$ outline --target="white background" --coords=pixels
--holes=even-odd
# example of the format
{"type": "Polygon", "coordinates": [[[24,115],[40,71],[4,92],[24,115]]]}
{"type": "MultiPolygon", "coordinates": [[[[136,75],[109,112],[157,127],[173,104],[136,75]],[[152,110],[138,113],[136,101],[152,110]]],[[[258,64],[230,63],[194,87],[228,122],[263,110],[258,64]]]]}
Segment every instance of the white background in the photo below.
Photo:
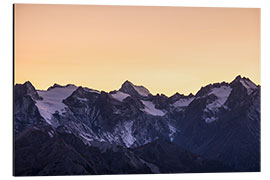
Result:
{"type": "MultiPolygon", "coordinates": [[[[262,141],[262,160],[262,173],[238,173],[186,174],[154,175],[130,175],[94,176],[86,176],[44,177],[32,177],[31,179],[41,178],[44,179],[78,179],[76,178],[84,179],[88,178],[95,179],[133,179],[163,179],[167,178],[172,179],[222,179],[269,179],[270,177],[270,143],[270,125],[269,112],[270,110],[268,101],[270,100],[269,77],[270,68],[269,64],[270,58],[269,54],[270,50],[270,0],[0,0],[0,11],[0,70],[1,76],[0,85],[0,139],[0,175],[1,179],[12,179],[12,152],[12,92],[13,84],[12,80],[13,76],[12,42],[13,24],[12,3],[36,3],[59,4],[88,4],[111,5],[144,5],[167,6],[186,6],[209,7],[252,7],[261,8],[261,74],[262,96],[261,102],[262,106],[261,130],[262,134],[261,143],[262,141]]],[[[29,177],[24,177],[21,179],[29,179],[29,177]]]]}

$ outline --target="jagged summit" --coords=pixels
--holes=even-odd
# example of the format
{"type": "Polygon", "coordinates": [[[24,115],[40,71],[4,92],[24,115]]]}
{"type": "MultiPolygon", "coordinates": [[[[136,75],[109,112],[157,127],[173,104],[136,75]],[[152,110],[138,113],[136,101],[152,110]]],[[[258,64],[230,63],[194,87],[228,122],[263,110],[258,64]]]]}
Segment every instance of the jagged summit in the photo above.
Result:
{"type": "Polygon", "coordinates": [[[37,94],[37,93],[35,88],[30,81],[27,81],[23,84],[16,84],[15,87],[15,95],[21,96],[22,95],[28,95],[32,97],[32,98],[37,100],[42,98],[37,94]]]}
{"type": "Polygon", "coordinates": [[[194,97],[194,94],[190,93],[188,94],[190,95],[179,94],[181,93],[176,92],[176,93],[169,97],[170,98],[181,98],[194,97]]]}
{"type": "Polygon", "coordinates": [[[241,79],[242,79],[241,75],[237,75],[235,79],[233,79],[237,81],[241,79]]]}
{"type": "Polygon", "coordinates": [[[131,85],[133,86],[134,84],[128,80],[126,80],[122,85],[122,86],[131,85]]]}
{"type": "Polygon", "coordinates": [[[23,85],[28,86],[32,86],[33,87],[32,83],[30,81],[26,81],[23,85]]]}
{"type": "Polygon", "coordinates": [[[122,85],[120,89],[119,90],[125,93],[132,94],[130,95],[134,95],[138,94],[137,95],[146,97],[151,94],[148,89],[143,86],[139,85],[138,87],[138,85],[134,85],[134,84],[127,80],[122,84],[122,85]]]}
{"type": "Polygon", "coordinates": [[[246,89],[248,95],[253,92],[253,91],[259,87],[259,85],[257,85],[252,81],[249,78],[239,75],[237,76],[236,76],[234,80],[229,83],[224,81],[219,83],[212,83],[202,87],[200,89],[196,94],[195,96],[204,96],[208,94],[213,90],[211,89],[222,88],[220,87],[227,88],[225,87],[230,88],[241,87],[242,89],[246,89]]]}
{"type": "Polygon", "coordinates": [[[55,88],[59,88],[72,87],[78,87],[76,85],[72,84],[62,85],[55,83],[54,84],[54,85],[49,87],[47,90],[48,91],[55,88]]]}
{"type": "Polygon", "coordinates": [[[240,88],[245,89],[248,95],[249,95],[255,90],[259,87],[260,86],[258,86],[248,78],[244,77],[241,77],[239,74],[230,84],[231,87],[236,87],[240,88]]]}
{"type": "Polygon", "coordinates": [[[241,78],[243,77],[240,75],[239,75],[235,77],[236,78],[229,83],[232,85],[236,85],[234,84],[240,83],[240,81],[246,77],[241,78]]]}
{"type": "Polygon", "coordinates": [[[229,84],[234,84],[234,83],[246,81],[244,82],[250,82],[256,86],[254,82],[247,77],[246,77],[239,75],[235,77],[235,79],[229,84]]]}
{"type": "Polygon", "coordinates": [[[188,96],[183,95],[185,94],[181,94],[177,92],[175,94],[169,97],[170,104],[171,103],[173,103],[181,99],[184,99],[188,97],[188,96]]]}

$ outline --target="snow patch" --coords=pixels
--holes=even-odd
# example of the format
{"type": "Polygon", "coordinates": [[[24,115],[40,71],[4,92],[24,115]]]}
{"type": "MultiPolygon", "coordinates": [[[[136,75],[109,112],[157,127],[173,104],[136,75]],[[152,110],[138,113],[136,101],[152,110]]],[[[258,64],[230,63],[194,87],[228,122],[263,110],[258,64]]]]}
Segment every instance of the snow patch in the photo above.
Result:
{"type": "Polygon", "coordinates": [[[38,127],[34,126],[33,129],[38,130],[40,130],[38,127]]]}
{"type": "Polygon", "coordinates": [[[54,133],[51,129],[49,132],[48,130],[48,134],[52,139],[54,135],[54,133]]]}
{"type": "Polygon", "coordinates": [[[189,105],[194,99],[194,97],[190,98],[184,98],[177,101],[173,103],[173,106],[176,108],[185,107],[189,105]]]}
{"type": "Polygon", "coordinates": [[[205,122],[208,123],[210,123],[219,119],[216,117],[211,117],[209,118],[205,118],[205,122]]]}
{"type": "Polygon", "coordinates": [[[61,114],[66,111],[65,110],[66,106],[62,101],[71,95],[77,87],[73,85],[69,85],[71,86],[61,87],[56,87],[51,89],[47,91],[43,91],[41,90],[37,91],[38,95],[42,97],[42,100],[38,100],[36,101],[36,105],[38,108],[41,115],[46,121],[47,123],[51,125],[55,125],[57,123],[53,122],[52,121],[52,115],[57,111],[61,114]]]}
{"type": "Polygon", "coordinates": [[[84,133],[79,133],[79,136],[86,140],[88,142],[94,141],[93,140],[88,134],[84,133]]]}
{"type": "Polygon", "coordinates": [[[211,103],[206,106],[207,110],[216,110],[216,109],[221,107],[222,106],[223,106],[230,94],[232,89],[230,88],[232,87],[226,86],[222,86],[218,88],[213,88],[209,94],[208,95],[214,94],[217,98],[215,101],[211,103]]]}
{"type": "Polygon", "coordinates": [[[174,127],[170,124],[168,124],[169,129],[170,131],[169,136],[171,143],[173,141],[174,137],[174,135],[176,132],[177,131],[175,127],[174,127]]]}
{"type": "Polygon", "coordinates": [[[76,98],[80,101],[88,101],[88,99],[86,98],[82,98],[78,97],[76,98]]]}
{"type": "Polygon", "coordinates": [[[164,112],[160,110],[155,108],[155,106],[152,102],[148,101],[145,101],[141,100],[141,101],[144,105],[145,106],[143,110],[142,108],[143,111],[151,115],[156,116],[164,116],[165,114],[164,112]]]}
{"type": "Polygon", "coordinates": [[[113,98],[122,102],[123,100],[129,96],[131,95],[124,93],[120,91],[118,91],[114,94],[111,94],[113,98]]]}
{"type": "Polygon", "coordinates": [[[123,124],[124,128],[123,134],[121,136],[123,141],[127,147],[129,147],[134,143],[136,139],[135,139],[132,134],[132,130],[133,122],[131,121],[127,121],[129,122],[126,122],[123,124]]]}
{"type": "Polygon", "coordinates": [[[115,138],[111,133],[105,132],[104,131],[103,135],[106,139],[107,141],[111,143],[115,142],[115,138]]]}
{"type": "Polygon", "coordinates": [[[250,95],[257,87],[254,83],[248,80],[241,79],[240,81],[241,83],[247,90],[248,95],[250,95]]]}

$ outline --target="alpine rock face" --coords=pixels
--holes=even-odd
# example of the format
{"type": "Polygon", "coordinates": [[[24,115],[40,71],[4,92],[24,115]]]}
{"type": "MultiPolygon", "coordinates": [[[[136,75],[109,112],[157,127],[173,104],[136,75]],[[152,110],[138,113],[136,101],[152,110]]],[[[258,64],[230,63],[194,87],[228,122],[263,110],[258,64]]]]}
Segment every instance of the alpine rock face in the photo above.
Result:
{"type": "Polygon", "coordinates": [[[237,76],[231,83],[224,82],[211,84],[201,88],[195,95],[191,94],[187,96],[177,93],[170,97],[163,94],[152,95],[146,87],[135,85],[128,81],[124,82],[120,89],[109,92],[99,91],[70,84],[65,86],[55,84],[45,91],[36,89],[30,82],[14,85],[14,115],[15,169],[14,174],[18,176],[33,175],[64,175],[87,174],[123,174],[146,173],[174,173],[197,172],[241,172],[260,171],[260,87],[247,78],[237,76]]]}

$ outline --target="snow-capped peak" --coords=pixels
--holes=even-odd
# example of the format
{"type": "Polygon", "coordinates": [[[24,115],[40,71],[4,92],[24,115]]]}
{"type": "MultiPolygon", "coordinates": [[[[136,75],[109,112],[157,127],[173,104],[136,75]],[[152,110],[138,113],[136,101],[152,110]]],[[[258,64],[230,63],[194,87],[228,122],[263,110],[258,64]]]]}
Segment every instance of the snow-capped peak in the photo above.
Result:
{"type": "Polygon", "coordinates": [[[236,84],[236,83],[240,84],[239,83],[247,90],[247,94],[250,95],[256,88],[257,90],[257,88],[256,84],[252,82],[249,78],[243,77],[241,77],[240,75],[236,77],[231,83],[232,84],[236,84]]]}
{"type": "Polygon", "coordinates": [[[148,89],[143,86],[134,85],[134,84],[127,80],[128,81],[125,81],[120,89],[120,91],[127,93],[132,95],[135,89],[135,92],[141,96],[144,96],[145,97],[149,95],[150,93],[148,89]]]}

